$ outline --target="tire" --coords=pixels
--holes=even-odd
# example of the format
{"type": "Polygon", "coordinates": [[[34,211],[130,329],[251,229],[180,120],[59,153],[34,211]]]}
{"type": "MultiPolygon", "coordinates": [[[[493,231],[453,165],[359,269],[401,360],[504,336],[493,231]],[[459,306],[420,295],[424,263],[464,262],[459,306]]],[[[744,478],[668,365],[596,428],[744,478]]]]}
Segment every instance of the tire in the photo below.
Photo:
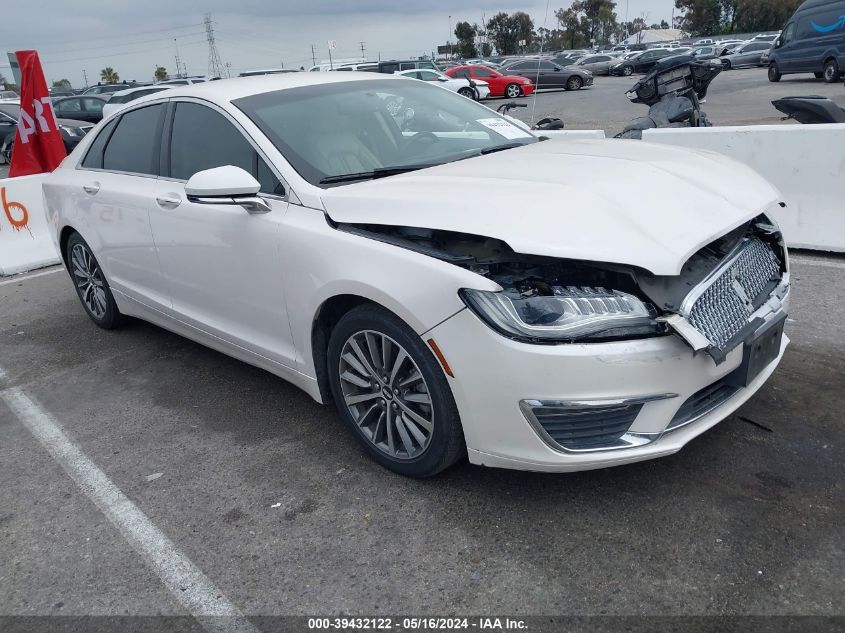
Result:
{"type": "Polygon", "coordinates": [[[728,71],[728,70],[732,70],[732,64],[729,60],[723,59],[722,62],[723,70],[728,71]]]}
{"type": "Polygon", "coordinates": [[[627,77],[631,76],[633,73],[633,67],[625,65],[622,69],[622,76],[627,77]]]}
{"type": "Polygon", "coordinates": [[[107,281],[97,260],[89,246],[78,233],[73,233],[68,240],[65,253],[68,269],[78,296],[86,313],[97,326],[104,329],[113,329],[122,324],[125,318],[119,311],[107,281]]]}
{"type": "Polygon", "coordinates": [[[580,77],[576,76],[572,76],[567,81],[566,86],[566,90],[571,91],[580,90],[583,85],[583,81],[580,77]]]}
{"type": "Polygon", "coordinates": [[[816,72],[815,71],[814,76],[816,79],[823,79],[824,77],[824,73],[822,72],[816,72]]]}
{"type": "Polygon", "coordinates": [[[522,95],[522,91],[519,85],[511,83],[507,85],[504,92],[505,97],[513,99],[522,95]]]}
{"type": "Polygon", "coordinates": [[[465,445],[458,411],[444,372],[432,353],[420,338],[400,318],[376,305],[362,305],[353,309],[343,316],[332,331],[328,347],[329,378],[333,397],[339,414],[369,455],[382,466],[405,476],[419,478],[434,476],[454,463],[465,453],[465,445]],[[358,402],[348,403],[357,398],[358,402]]]}
{"type": "Polygon", "coordinates": [[[467,98],[475,100],[475,92],[472,88],[466,87],[467,88],[462,88],[458,90],[458,94],[467,98]]]}
{"type": "Polygon", "coordinates": [[[769,81],[775,83],[781,81],[782,75],[780,72],[776,63],[769,64],[768,73],[768,77],[769,81]]]}
{"type": "Polygon", "coordinates": [[[841,74],[838,63],[835,59],[831,59],[826,61],[823,68],[823,78],[826,83],[835,83],[840,80],[841,74]]]}

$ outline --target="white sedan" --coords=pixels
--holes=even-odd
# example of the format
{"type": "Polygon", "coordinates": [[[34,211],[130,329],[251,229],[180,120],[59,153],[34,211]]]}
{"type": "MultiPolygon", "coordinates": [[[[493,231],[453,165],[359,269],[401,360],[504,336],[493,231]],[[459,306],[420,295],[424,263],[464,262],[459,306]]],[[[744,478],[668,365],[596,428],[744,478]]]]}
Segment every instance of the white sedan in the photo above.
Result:
{"type": "Polygon", "coordinates": [[[486,81],[463,78],[453,78],[439,71],[428,69],[413,69],[404,71],[398,71],[393,74],[418,79],[424,81],[434,82],[443,87],[466,97],[471,98],[477,101],[489,98],[490,92],[489,85],[486,81]]]}
{"type": "MultiPolygon", "coordinates": [[[[432,476],[466,455],[474,464],[544,471],[573,471],[617,465],[671,454],[736,410],[757,391],[774,371],[789,341],[783,334],[790,284],[786,248],[770,213],[780,204],[777,191],[746,166],[710,153],[624,141],[545,141],[475,102],[420,81],[361,73],[298,73],[205,83],[143,97],[98,126],[44,182],[44,197],[54,239],[86,313],[101,328],[115,328],[128,316],[144,319],[273,373],[300,387],[320,403],[335,403],[341,422],[378,463],[408,476],[432,476]]],[[[327,415],[328,434],[339,423],[327,415]]]]}

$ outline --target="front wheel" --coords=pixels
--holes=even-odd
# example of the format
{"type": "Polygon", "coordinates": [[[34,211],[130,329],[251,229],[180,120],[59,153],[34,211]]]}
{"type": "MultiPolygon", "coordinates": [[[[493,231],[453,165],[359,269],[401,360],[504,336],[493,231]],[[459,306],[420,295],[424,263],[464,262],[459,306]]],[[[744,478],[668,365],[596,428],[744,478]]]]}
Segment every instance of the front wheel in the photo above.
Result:
{"type": "Polygon", "coordinates": [[[572,91],[581,89],[583,85],[583,81],[580,77],[576,76],[572,76],[566,83],[566,90],[572,91]]]}
{"type": "Polygon", "coordinates": [[[839,81],[841,75],[838,63],[834,58],[826,62],[823,69],[823,78],[826,83],[834,83],[839,81]]]}
{"type": "Polygon", "coordinates": [[[732,69],[732,65],[730,61],[723,58],[722,62],[723,70],[727,71],[732,69]]]}
{"type": "Polygon", "coordinates": [[[516,84],[508,84],[505,90],[505,96],[509,98],[514,99],[520,96],[522,92],[521,88],[516,84]]]}
{"type": "Polygon", "coordinates": [[[633,68],[630,66],[624,66],[622,69],[622,75],[626,77],[632,76],[633,72],[633,68]]]}
{"type": "Polygon", "coordinates": [[[69,271],[74,282],[77,294],[87,314],[96,325],[104,329],[113,329],[122,323],[123,316],[119,311],[102,269],[85,240],[77,233],[73,233],[69,238],[66,249],[66,257],[69,271]]]}
{"type": "Polygon", "coordinates": [[[416,333],[391,312],[373,304],[356,307],[342,317],[332,332],[328,348],[329,375],[333,397],[340,415],[371,457],[386,468],[409,477],[430,477],[452,465],[464,452],[465,445],[458,411],[444,372],[432,353],[416,333]]]}
{"type": "Polygon", "coordinates": [[[780,72],[776,63],[769,64],[768,74],[768,78],[770,82],[780,82],[782,75],[780,72]]]}

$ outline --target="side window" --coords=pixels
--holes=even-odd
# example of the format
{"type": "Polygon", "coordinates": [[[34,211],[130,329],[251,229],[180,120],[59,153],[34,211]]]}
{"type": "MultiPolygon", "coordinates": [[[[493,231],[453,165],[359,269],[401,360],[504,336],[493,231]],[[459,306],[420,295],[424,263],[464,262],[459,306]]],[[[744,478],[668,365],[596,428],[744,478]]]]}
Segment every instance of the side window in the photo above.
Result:
{"type": "Polygon", "coordinates": [[[79,99],[70,99],[62,101],[58,104],[58,108],[55,110],[60,113],[66,113],[81,112],[81,103],[79,99]]]}
{"type": "Polygon", "coordinates": [[[114,132],[108,142],[103,155],[103,168],[107,170],[150,175],[159,175],[159,154],[162,119],[165,111],[165,104],[157,104],[128,112],[121,117],[114,132]]]}
{"type": "Polygon", "coordinates": [[[438,81],[438,76],[435,72],[428,70],[422,70],[417,72],[417,78],[426,81],[438,81]]]}
{"type": "Polygon", "coordinates": [[[785,44],[791,42],[794,36],[795,30],[795,23],[790,23],[783,31],[781,37],[781,41],[785,44]]]}
{"type": "Polygon", "coordinates": [[[493,76],[493,73],[488,70],[481,68],[477,68],[476,70],[475,68],[475,73],[476,77],[482,78],[491,77],[493,76]]]}
{"type": "Polygon", "coordinates": [[[85,157],[81,163],[83,167],[101,169],[103,168],[103,157],[104,149],[112,133],[117,122],[117,119],[113,119],[99,131],[97,136],[89,147],[85,157]]]}
{"type": "Polygon", "coordinates": [[[84,109],[89,112],[101,112],[104,104],[102,100],[91,98],[84,98],[83,101],[84,109]]]}
{"type": "MultiPolygon", "coordinates": [[[[452,75],[455,77],[467,78],[468,80],[470,77],[470,71],[467,69],[463,69],[458,71],[457,71],[452,75]]],[[[477,76],[477,71],[475,71],[477,76]]]]}
{"type": "Polygon", "coordinates": [[[177,104],[173,122],[170,145],[170,177],[186,181],[194,174],[200,171],[226,165],[238,166],[251,174],[261,183],[261,192],[266,193],[284,195],[280,183],[241,132],[221,114],[208,107],[192,103],[181,102],[177,104]]]}
{"type": "Polygon", "coordinates": [[[387,64],[383,64],[380,68],[380,72],[387,74],[392,74],[399,69],[398,64],[392,63],[387,64]]]}
{"type": "Polygon", "coordinates": [[[407,70],[414,69],[416,68],[416,64],[412,63],[401,63],[400,66],[400,70],[407,70]]]}

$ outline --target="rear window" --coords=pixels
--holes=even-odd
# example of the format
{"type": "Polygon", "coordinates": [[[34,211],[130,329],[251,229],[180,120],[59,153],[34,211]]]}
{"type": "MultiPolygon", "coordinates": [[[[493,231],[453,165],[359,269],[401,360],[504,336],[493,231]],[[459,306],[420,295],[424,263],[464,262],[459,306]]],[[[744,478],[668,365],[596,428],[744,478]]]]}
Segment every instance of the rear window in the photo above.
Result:
{"type": "Polygon", "coordinates": [[[128,112],[121,117],[114,132],[108,142],[103,155],[103,169],[111,171],[126,172],[147,175],[159,175],[159,155],[161,127],[165,109],[165,104],[156,104],[128,112]]]}
{"type": "Polygon", "coordinates": [[[82,162],[83,167],[98,169],[103,169],[103,157],[104,149],[115,127],[117,120],[115,119],[106,124],[98,133],[96,137],[90,146],[86,155],[82,162]]]}

